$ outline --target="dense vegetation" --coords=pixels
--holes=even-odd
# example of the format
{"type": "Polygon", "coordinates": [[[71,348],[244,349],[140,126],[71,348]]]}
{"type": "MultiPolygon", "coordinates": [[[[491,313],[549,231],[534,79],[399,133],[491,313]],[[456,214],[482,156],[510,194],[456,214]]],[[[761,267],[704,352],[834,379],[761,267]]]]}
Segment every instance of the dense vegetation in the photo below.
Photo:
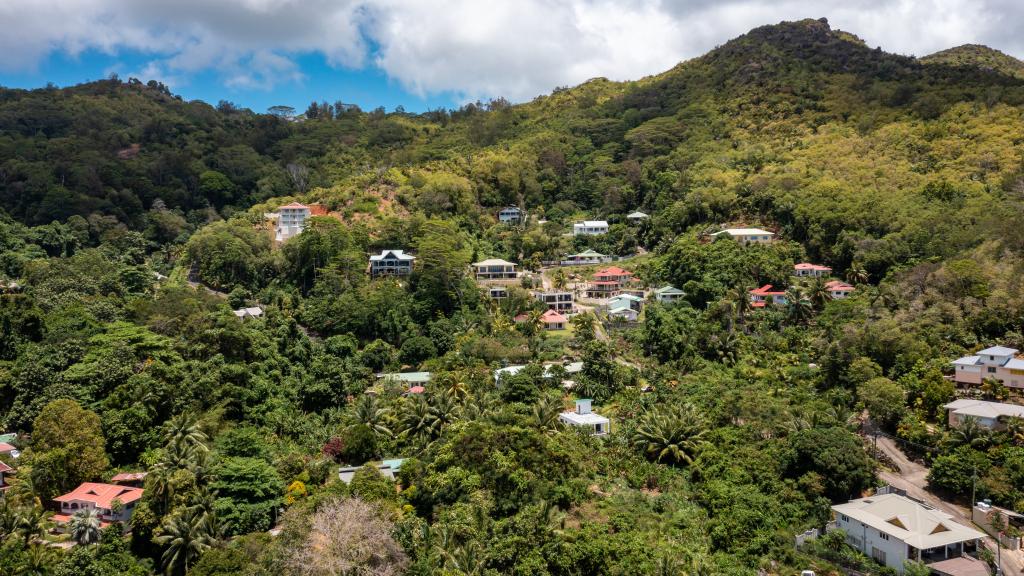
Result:
{"type": "Polygon", "coordinates": [[[874,466],[855,431],[865,408],[876,423],[935,451],[932,483],[963,496],[966,469],[978,464],[981,494],[1011,505],[1024,499],[1024,435],[946,431],[941,407],[955,392],[941,374],[950,359],[983,343],[1024,344],[1021,253],[1024,249],[1024,79],[960,61],[924,63],[876,50],[818,20],[760,28],[658,76],[624,84],[598,79],[514,107],[503,101],[417,115],[314,102],[299,121],[176,99],[159,86],[112,80],[64,89],[0,92],[0,277],[0,425],[30,435],[0,512],[0,573],[115,574],[424,574],[790,574],[812,565],[827,574],[828,562],[793,550],[793,535],[827,520],[830,506],[875,486],[874,466]],[[579,314],[564,335],[511,319],[538,306],[520,290],[496,306],[469,280],[467,263],[487,257],[513,258],[528,268],[586,248],[634,258],[621,263],[652,285],[674,284],[688,295],[674,307],[649,303],[638,326],[601,328],[592,314],[579,314]],[[105,479],[120,470],[150,472],[128,538],[77,519],[73,552],[39,545],[44,503],[84,480],[105,479]],[[581,359],[572,394],[590,398],[613,422],[611,436],[596,439],[557,424],[567,403],[558,368],[545,374],[540,361],[581,359]],[[322,203],[329,212],[278,249],[262,214],[295,197],[322,203]],[[405,282],[366,278],[367,252],[396,247],[417,254],[417,272],[405,282]],[[831,301],[822,283],[796,283],[791,265],[809,258],[858,286],[853,298],[831,301]],[[783,241],[749,248],[703,234],[728,222],[772,226],[783,241]],[[337,480],[337,464],[358,465],[391,457],[406,457],[395,485],[367,466],[347,485],[337,480]],[[373,375],[405,367],[434,373],[423,396],[373,375]],[[747,289],[769,283],[789,292],[789,306],[751,310],[747,289]],[[576,239],[563,234],[582,216],[608,218],[608,236],[576,239]],[[524,226],[497,225],[495,207],[520,204],[534,217],[524,226]],[[230,309],[260,303],[267,311],[263,319],[240,321],[230,309]],[[493,369],[518,362],[531,366],[496,386],[493,369]],[[638,208],[653,215],[649,222],[629,226],[623,216],[638,208]],[[337,559],[324,551],[341,547],[353,553],[337,559]]]}

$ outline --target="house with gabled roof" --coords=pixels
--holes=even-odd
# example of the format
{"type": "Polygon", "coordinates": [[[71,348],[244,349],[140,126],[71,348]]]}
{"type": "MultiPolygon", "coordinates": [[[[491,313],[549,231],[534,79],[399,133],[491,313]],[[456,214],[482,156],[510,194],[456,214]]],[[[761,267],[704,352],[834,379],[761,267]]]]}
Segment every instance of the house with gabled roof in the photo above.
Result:
{"type": "Polygon", "coordinates": [[[264,314],[264,310],[260,307],[246,307],[235,310],[233,312],[235,316],[242,320],[250,318],[261,318],[264,314]]]}
{"type": "Polygon", "coordinates": [[[523,221],[524,217],[524,213],[518,206],[509,206],[501,209],[498,213],[498,218],[499,222],[508,224],[509,223],[519,223],[523,221]]]}
{"type": "Polygon", "coordinates": [[[85,482],[69,493],[53,498],[60,505],[60,513],[53,516],[52,520],[59,525],[66,524],[77,511],[85,509],[96,509],[104,526],[114,522],[129,523],[136,504],[142,497],[144,490],[136,487],[90,482],[85,482]]]}
{"type": "Polygon", "coordinates": [[[744,245],[753,244],[764,244],[771,243],[776,235],[772,232],[759,228],[729,228],[718,232],[712,233],[711,236],[715,238],[722,237],[730,237],[744,245]]]}
{"type": "Polygon", "coordinates": [[[961,385],[980,385],[986,378],[992,378],[1011,388],[1024,388],[1024,360],[1017,358],[1018,349],[1000,346],[994,346],[979,351],[974,354],[956,359],[952,363],[954,369],[953,378],[954,382],[961,385]]]}
{"type": "Polygon", "coordinates": [[[834,522],[829,525],[829,530],[840,529],[845,532],[847,544],[902,574],[906,560],[923,562],[927,565],[942,562],[976,551],[984,534],[977,530],[954,521],[951,515],[899,494],[889,492],[832,506],[834,522]]]}
{"type": "Polygon", "coordinates": [[[502,259],[492,258],[472,264],[475,273],[475,277],[478,281],[497,280],[513,280],[517,278],[518,274],[516,270],[517,264],[502,259]]]}
{"type": "Polygon", "coordinates": [[[619,294],[633,279],[632,273],[617,266],[610,266],[596,272],[593,277],[593,281],[589,284],[586,293],[589,298],[607,298],[619,294]]]}
{"type": "Polygon", "coordinates": [[[833,280],[825,284],[826,291],[827,289],[832,299],[843,299],[849,297],[856,288],[850,284],[837,280],[833,280]]]}
{"type": "Polygon", "coordinates": [[[627,221],[633,223],[637,223],[641,221],[649,219],[650,217],[649,215],[641,211],[634,211],[626,216],[627,221]]]}
{"type": "Polygon", "coordinates": [[[942,406],[948,411],[948,425],[952,428],[958,427],[968,418],[972,418],[982,427],[992,430],[1000,430],[1005,428],[1007,419],[1012,418],[1019,418],[1024,419],[1024,406],[1012,404],[969,399],[959,399],[942,406]]]}
{"type": "Polygon", "coordinates": [[[585,265],[590,265],[607,263],[612,261],[612,257],[601,254],[591,249],[589,249],[577,254],[564,256],[560,263],[562,266],[585,265]]]}
{"type": "Polygon", "coordinates": [[[793,275],[799,277],[808,277],[812,278],[827,277],[831,275],[832,269],[831,267],[805,262],[794,264],[793,275]]]}
{"type": "Polygon", "coordinates": [[[773,287],[770,283],[760,287],[749,291],[751,302],[751,306],[755,308],[762,308],[772,304],[786,305],[785,291],[773,290],[773,287]]]}
{"type": "Polygon", "coordinates": [[[657,302],[665,304],[673,303],[685,297],[685,293],[681,290],[671,285],[667,285],[654,290],[654,295],[657,302]]]}
{"type": "Polygon", "coordinates": [[[553,309],[549,309],[541,316],[540,320],[545,330],[563,330],[567,328],[568,320],[564,315],[553,309]]]}
{"type": "Polygon", "coordinates": [[[406,253],[402,250],[392,249],[387,249],[376,255],[371,255],[369,259],[369,270],[370,276],[374,278],[386,276],[408,276],[412,273],[415,257],[406,253]]]}

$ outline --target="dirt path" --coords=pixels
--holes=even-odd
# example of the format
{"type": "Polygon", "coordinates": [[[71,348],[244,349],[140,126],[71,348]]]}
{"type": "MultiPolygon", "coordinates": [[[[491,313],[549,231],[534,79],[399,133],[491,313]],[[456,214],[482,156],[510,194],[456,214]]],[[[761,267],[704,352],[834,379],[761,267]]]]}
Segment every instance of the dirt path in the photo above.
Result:
{"type": "MultiPolygon", "coordinates": [[[[880,471],[879,476],[885,482],[901,490],[905,490],[908,496],[925,502],[935,508],[951,515],[957,521],[969,526],[974,526],[968,508],[941,499],[927,490],[927,482],[928,468],[909,459],[890,438],[879,436],[877,440],[877,448],[888,456],[899,468],[899,472],[884,470],[880,471]]],[[[1002,562],[1001,567],[1004,575],[1024,575],[1024,554],[1003,549],[1001,554],[1002,562]]],[[[995,549],[995,539],[986,538],[986,542],[990,549],[995,549]]]]}

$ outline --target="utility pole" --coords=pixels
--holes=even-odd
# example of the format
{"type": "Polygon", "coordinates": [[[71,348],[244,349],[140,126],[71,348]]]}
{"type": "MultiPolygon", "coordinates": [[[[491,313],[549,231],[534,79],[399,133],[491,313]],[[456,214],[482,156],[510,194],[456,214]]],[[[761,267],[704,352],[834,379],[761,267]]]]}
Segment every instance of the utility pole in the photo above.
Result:
{"type": "Polygon", "coordinates": [[[972,467],[972,495],[970,504],[970,508],[973,515],[973,510],[976,503],[976,463],[972,467]]]}

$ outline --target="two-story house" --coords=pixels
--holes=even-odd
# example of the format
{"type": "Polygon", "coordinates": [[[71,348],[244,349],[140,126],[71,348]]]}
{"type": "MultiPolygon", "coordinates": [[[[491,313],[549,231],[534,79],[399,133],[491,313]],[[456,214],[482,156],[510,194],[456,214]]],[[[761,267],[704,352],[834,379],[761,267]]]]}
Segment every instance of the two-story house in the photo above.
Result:
{"type": "Polygon", "coordinates": [[[587,296],[591,298],[609,298],[618,294],[624,290],[632,280],[632,273],[616,266],[612,266],[600,270],[595,273],[592,281],[586,289],[587,296]]]}
{"type": "Polygon", "coordinates": [[[310,207],[300,203],[295,202],[279,207],[276,228],[276,241],[283,242],[302,233],[311,214],[310,207]]]}
{"type": "Polygon", "coordinates": [[[730,237],[744,245],[753,244],[765,244],[770,243],[774,240],[775,234],[769,231],[758,228],[730,228],[711,234],[711,236],[717,238],[721,236],[730,237]]]}
{"type": "Polygon", "coordinates": [[[493,259],[488,259],[472,264],[475,273],[475,277],[477,281],[498,280],[512,280],[516,279],[518,274],[516,270],[517,264],[500,259],[493,259]]]}
{"type": "Polygon", "coordinates": [[[369,272],[371,277],[392,276],[409,276],[412,272],[415,257],[406,253],[402,250],[389,249],[383,251],[379,254],[370,256],[369,261],[369,272]]]}
{"type": "Polygon", "coordinates": [[[607,221],[599,220],[589,220],[573,224],[573,236],[588,235],[602,235],[607,233],[609,228],[607,221]]]}
{"type": "Polygon", "coordinates": [[[499,222],[507,224],[517,224],[522,222],[524,218],[524,214],[522,210],[515,206],[509,206],[501,209],[498,213],[498,218],[499,222]]]}
{"type": "Polygon", "coordinates": [[[685,297],[685,293],[681,290],[671,285],[667,285],[654,290],[654,295],[657,302],[665,304],[673,303],[685,297]]]}
{"type": "Polygon", "coordinates": [[[962,357],[952,362],[954,369],[953,379],[957,384],[966,385],[978,385],[988,378],[993,378],[1012,388],[1024,388],[1024,360],[1015,357],[1019,353],[1018,349],[999,346],[995,346],[979,351],[973,355],[962,357]]]}
{"type": "Polygon", "coordinates": [[[830,530],[841,529],[846,533],[846,543],[882,564],[903,573],[905,560],[912,560],[929,564],[962,556],[966,553],[976,551],[984,534],[954,521],[951,515],[895,493],[890,493],[863,498],[832,506],[834,522],[828,526],[830,530]]]}
{"type": "Polygon", "coordinates": [[[809,277],[814,278],[831,276],[832,268],[826,266],[803,262],[794,265],[793,275],[799,277],[809,277]]]}
{"type": "Polygon", "coordinates": [[[136,487],[102,483],[84,482],[72,492],[53,498],[60,506],[60,513],[53,517],[53,521],[59,525],[66,524],[77,511],[85,509],[97,509],[103,526],[115,522],[128,523],[130,520],[136,504],[142,497],[144,490],[136,487]]]}
{"type": "Polygon", "coordinates": [[[539,301],[543,303],[550,309],[560,312],[572,312],[573,308],[574,296],[572,292],[568,291],[563,291],[551,290],[553,291],[535,292],[534,297],[539,301]]]}

